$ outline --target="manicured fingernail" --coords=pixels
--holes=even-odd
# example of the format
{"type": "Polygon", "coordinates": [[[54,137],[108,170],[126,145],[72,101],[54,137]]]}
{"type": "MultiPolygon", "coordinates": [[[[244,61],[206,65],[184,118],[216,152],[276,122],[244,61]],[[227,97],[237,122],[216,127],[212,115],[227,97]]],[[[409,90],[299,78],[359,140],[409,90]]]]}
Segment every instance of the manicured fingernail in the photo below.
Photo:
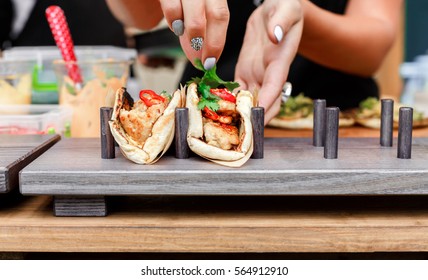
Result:
{"type": "Polygon", "coordinates": [[[274,32],[275,38],[276,38],[278,43],[280,43],[283,38],[283,32],[282,28],[278,25],[276,27],[275,25],[274,32]]]}
{"type": "Polygon", "coordinates": [[[196,51],[200,51],[202,48],[203,42],[203,38],[201,37],[196,37],[191,39],[191,47],[196,51]]]}
{"type": "Polygon", "coordinates": [[[184,25],[182,20],[176,20],[172,22],[172,26],[173,32],[174,32],[176,36],[180,36],[184,34],[184,25]]]}
{"type": "Polygon", "coordinates": [[[216,62],[216,58],[214,57],[210,57],[205,60],[204,65],[205,70],[209,70],[213,68],[216,62]]]}

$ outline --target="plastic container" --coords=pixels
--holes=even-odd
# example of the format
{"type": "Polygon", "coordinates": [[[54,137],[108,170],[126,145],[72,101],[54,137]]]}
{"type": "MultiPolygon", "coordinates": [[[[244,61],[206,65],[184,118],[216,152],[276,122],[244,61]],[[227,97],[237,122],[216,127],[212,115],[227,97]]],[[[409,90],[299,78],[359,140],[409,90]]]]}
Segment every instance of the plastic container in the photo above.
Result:
{"type": "Polygon", "coordinates": [[[72,113],[70,109],[66,107],[57,105],[0,105],[0,134],[60,134],[65,137],[70,137],[70,130],[72,126],[72,113]]]}
{"type": "Polygon", "coordinates": [[[3,105],[9,104],[7,105],[30,104],[31,102],[31,78],[32,68],[34,64],[34,61],[28,60],[16,60],[12,61],[0,60],[0,104],[3,105]]]}
{"type": "MultiPolygon", "coordinates": [[[[61,59],[61,55],[59,49],[55,46],[47,46],[45,47],[18,47],[12,48],[3,52],[3,56],[5,60],[29,59],[34,60],[32,71],[32,94],[31,103],[36,104],[58,104],[58,89],[56,76],[53,67],[53,61],[61,59]]],[[[135,58],[137,54],[136,50],[109,46],[76,46],[75,51],[78,61],[82,61],[102,59],[127,60],[131,60],[135,58]]]]}
{"type": "Polygon", "coordinates": [[[69,77],[69,69],[76,67],[71,67],[75,62],[54,61],[54,68],[57,75],[59,88],[59,104],[71,108],[73,112],[71,135],[73,137],[100,137],[100,107],[109,106],[114,106],[110,103],[107,103],[106,98],[108,93],[114,94],[118,88],[126,85],[129,76],[129,72],[131,61],[127,60],[121,60],[103,59],[101,60],[93,60],[89,61],[81,60],[77,62],[77,67],[83,80],[82,83],[78,83],[69,77]]]}
{"type": "Polygon", "coordinates": [[[428,116],[428,55],[421,55],[416,57],[414,62],[407,62],[402,64],[400,70],[400,74],[405,79],[405,83],[401,97],[401,102],[407,105],[412,106],[419,111],[423,112],[425,116],[428,116]]]}

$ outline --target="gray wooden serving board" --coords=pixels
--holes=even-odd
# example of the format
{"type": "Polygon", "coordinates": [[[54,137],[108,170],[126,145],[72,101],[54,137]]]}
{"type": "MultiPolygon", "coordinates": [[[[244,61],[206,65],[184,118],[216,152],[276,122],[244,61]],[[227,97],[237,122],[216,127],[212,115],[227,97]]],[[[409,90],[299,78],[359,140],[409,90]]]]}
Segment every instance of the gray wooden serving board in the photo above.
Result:
{"type": "Polygon", "coordinates": [[[428,194],[428,138],[415,138],[413,142],[412,159],[398,159],[396,144],[391,148],[380,147],[378,138],[347,138],[339,139],[339,159],[323,159],[323,148],[312,147],[312,139],[286,138],[267,138],[265,142],[265,153],[263,159],[251,159],[243,166],[239,168],[223,167],[198,157],[192,157],[188,159],[177,159],[170,155],[164,157],[153,165],[137,165],[123,157],[117,147],[115,159],[101,159],[100,144],[98,139],[65,139],[45,153],[20,173],[20,182],[21,192],[26,195],[90,196],[137,195],[383,195],[428,194]]]}
{"type": "Polygon", "coordinates": [[[8,192],[19,185],[18,182],[18,174],[20,170],[31,162],[50,147],[60,140],[60,135],[0,135],[0,193],[8,192]]]}

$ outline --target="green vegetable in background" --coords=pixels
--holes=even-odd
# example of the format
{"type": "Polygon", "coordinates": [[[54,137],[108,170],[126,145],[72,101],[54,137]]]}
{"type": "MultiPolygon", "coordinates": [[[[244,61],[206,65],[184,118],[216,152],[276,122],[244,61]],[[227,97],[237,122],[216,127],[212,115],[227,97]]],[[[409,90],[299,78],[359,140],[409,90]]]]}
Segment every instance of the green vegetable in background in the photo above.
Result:
{"type": "Polygon", "coordinates": [[[293,116],[300,117],[306,117],[313,113],[313,102],[311,98],[305,97],[303,93],[301,93],[295,97],[291,96],[287,101],[287,102],[282,104],[280,109],[279,116],[285,116],[289,117],[293,116]]]}
{"type": "Polygon", "coordinates": [[[378,104],[379,100],[375,97],[369,97],[364,100],[360,102],[359,106],[360,110],[363,109],[370,109],[368,110],[374,109],[377,104],[378,104]]]}
{"type": "MultiPolygon", "coordinates": [[[[378,98],[374,97],[369,97],[359,103],[358,117],[361,118],[380,118],[381,116],[381,102],[378,98]]],[[[394,105],[394,120],[398,122],[399,116],[399,109],[400,107],[404,107],[407,105],[395,102],[394,105]]],[[[425,117],[422,111],[413,110],[413,120],[416,121],[423,120],[425,117]]]]}

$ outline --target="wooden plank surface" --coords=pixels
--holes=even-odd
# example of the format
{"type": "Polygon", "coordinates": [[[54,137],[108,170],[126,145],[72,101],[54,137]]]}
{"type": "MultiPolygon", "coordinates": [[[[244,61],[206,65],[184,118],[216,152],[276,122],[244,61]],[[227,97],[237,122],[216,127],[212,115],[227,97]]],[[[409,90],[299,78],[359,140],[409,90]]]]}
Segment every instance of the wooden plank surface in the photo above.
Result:
{"type": "Polygon", "coordinates": [[[31,162],[50,147],[60,140],[60,135],[0,135],[0,193],[9,191],[18,186],[18,174],[20,170],[31,162]]]}
{"type": "Polygon", "coordinates": [[[112,210],[108,217],[96,218],[75,217],[69,218],[59,218],[52,215],[52,201],[50,197],[41,196],[37,197],[27,197],[13,205],[0,208],[0,251],[7,252],[204,252],[404,252],[428,252],[428,196],[412,197],[223,197],[166,196],[158,197],[112,197],[110,203],[112,210]]]}
{"type": "Polygon", "coordinates": [[[378,138],[340,138],[339,143],[339,159],[323,159],[323,148],[312,147],[312,138],[265,138],[265,155],[263,159],[250,159],[242,168],[230,168],[217,165],[195,156],[188,159],[177,159],[170,155],[164,157],[154,165],[137,165],[124,158],[117,149],[117,158],[108,160],[100,158],[100,141],[96,139],[65,139],[23,170],[20,177],[22,194],[29,195],[145,195],[149,194],[164,195],[371,195],[428,194],[428,138],[415,138],[413,142],[412,160],[397,159],[397,146],[390,148],[380,147],[378,138]]]}
{"type": "MultiPolygon", "coordinates": [[[[252,196],[153,196],[109,197],[109,217],[75,217],[59,218],[52,215],[52,198],[44,195],[34,197],[23,197],[16,201],[3,201],[0,196],[0,251],[7,252],[258,252],[428,252],[428,196],[252,196]]],[[[350,130],[346,132],[353,136],[366,136],[375,137],[370,130],[350,130]]],[[[274,132],[269,136],[277,136],[283,133],[289,134],[289,130],[278,133],[268,128],[267,133],[274,132]]]]}

